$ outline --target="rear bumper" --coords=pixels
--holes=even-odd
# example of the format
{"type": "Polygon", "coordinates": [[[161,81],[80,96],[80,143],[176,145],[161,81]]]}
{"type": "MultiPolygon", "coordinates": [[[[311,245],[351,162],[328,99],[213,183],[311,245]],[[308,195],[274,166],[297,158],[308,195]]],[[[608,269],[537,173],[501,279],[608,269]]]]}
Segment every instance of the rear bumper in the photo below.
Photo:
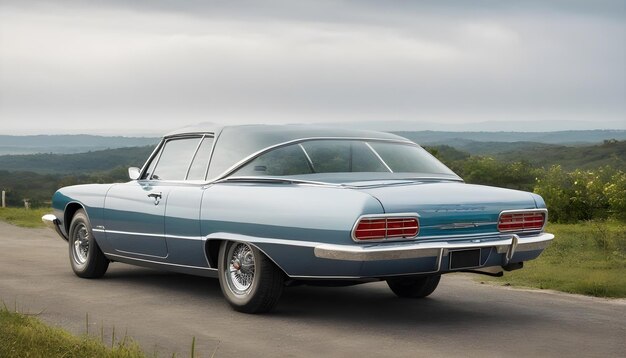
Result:
{"type": "Polygon", "coordinates": [[[66,241],[68,241],[68,237],[65,235],[61,229],[60,224],[61,224],[59,220],[55,215],[51,214],[47,214],[43,216],[42,217],[42,221],[50,228],[56,231],[59,236],[66,241]]]}
{"type": "Polygon", "coordinates": [[[448,256],[450,251],[481,248],[494,248],[498,254],[504,254],[502,265],[507,265],[514,259],[516,254],[521,254],[525,252],[542,252],[554,238],[554,234],[543,233],[535,236],[520,236],[513,234],[459,241],[414,243],[383,244],[367,245],[368,246],[324,244],[314,247],[314,253],[317,258],[333,260],[366,262],[371,261],[380,261],[427,258],[436,258],[438,272],[441,267],[442,259],[448,256]]]}

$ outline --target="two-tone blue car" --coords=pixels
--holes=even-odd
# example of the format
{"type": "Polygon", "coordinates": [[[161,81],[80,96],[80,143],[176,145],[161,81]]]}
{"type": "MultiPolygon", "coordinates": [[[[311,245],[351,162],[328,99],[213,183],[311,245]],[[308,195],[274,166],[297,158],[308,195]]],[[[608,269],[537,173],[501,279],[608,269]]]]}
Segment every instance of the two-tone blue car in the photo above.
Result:
{"type": "Polygon", "coordinates": [[[235,310],[252,313],[269,311],[275,306],[285,286],[300,283],[351,284],[385,280],[393,292],[400,297],[423,298],[435,290],[443,273],[463,271],[500,275],[505,271],[522,268],[523,262],[537,258],[553,239],[553,235],[543,231],[548,217],[545,204],[540,196],[529,192],[466,184],[462,179],[418,145],[402,137],[387,133],[296,125],[247,125],[190,128],[166,134],[142,168],[129,168],[130,181],[125,183],[78,185],[61,188],[53,196],[53,214],[44,215],[43,220],[68,242],[71,267],[78,276],[88,278],[102,277],[112,261],[203,276],[218,277],[224,295],[235,310]]]}

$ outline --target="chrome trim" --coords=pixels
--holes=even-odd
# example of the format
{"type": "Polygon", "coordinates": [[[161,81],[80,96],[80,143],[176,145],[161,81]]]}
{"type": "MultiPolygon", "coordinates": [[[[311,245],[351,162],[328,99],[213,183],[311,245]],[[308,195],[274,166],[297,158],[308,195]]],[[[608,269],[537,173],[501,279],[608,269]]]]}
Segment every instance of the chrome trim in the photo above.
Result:
{"type": "Polygon", "coordinates": [[[383,245],[379,244],[370,246],[352,245],[323,244],[315,247],[314,251],[315,257],[334,260],[357,261],[370,261],[387,260],[408,259],[430,257],[437,257],[440,250],[442,255],[447,255],[449,250],[462,249],[495,247],[498,253],[507,253],[506,260],[510,260],[516,252],[521,252],[539,250],[547,247],[554,238],[553,234],[544,233],[536,236],[520,238],[516,235],[503,235],[497,240],[481,241],[475,240],[463,242],[452,242],[410,243],[383,245]]]}
{"type": "Polygon", "coordinates": [[[288,275],[288,277],[292,279],[313,280],[346,280],[365,279],[369,279],[373,277],[367,276],[323,276],[317,275],[319,276],[301,275],[288,275]]]}
{"type": "Polygon", "coordinates": [[[205,173],[204,180],[206,183],[210,167],[214,152],[215,152],[216,144],[222,132],[220,129],[218,132],[209,132],[209,134],[212,134],[213,140],[212,146],[211,147],[211,151],[209,157],[209,159],[205,173]]]}
{"type": "Polygon", "coordinates": [[[169,251],[165,256],[161,256],[155,255],[145,254],[129,251],[115,249],[116,252],[120,252],[121,253],[134,255],[148,257],[156,258],[161,259],[167,259],[169,256],[169,251]]]}
{"type": "Polygon", "coordinates": [[[364,180],[367,181],[375,181],[373,182],[382,181],[397,181],[397,183],[380,183],[365,185],[354,185],[342,184],[343,187],[354,189],[364,189],[371,188],[392,186],[413,185],[417,182],[421,183],[427,180],[462,182],[464,181],[460,178],[441,177],[429,176],[425,176],[423,177],[410,177],[406,178],[386,179],[376,179],[364,180]]]}
{"type": "MultiPolygon", "coordinates": [[[[202,144],[203,140],[206,138],[206,134],[205,134],[201,136],[197,146],[189,163],[184,180],[188,180],[189,173],[192,165],[197,155],[199,149],[202,144]]],[[[207,165],[208,167],[208,162],[207,165]]]]}
{"type": "MultiPolygon", "coordinates": [[[[143,178],[145,172],[149,166],[153,159],[157,160],[156,157],[161,155],[160,154],[160,150],[162,147],[165,141],[164,137],[157,145],[141,168],[140,171],[140,177],[136,180],[149,180],[149,178],[143,178]]],[[[156,168],[156,163],[155,166],[156,168]]]]}
{"type": "MultiPolygon", "coordinates": [[[[462,234],[448,235],[440,235],[422,236],[418,238],[419,242],[430,242],[435,241],[464,239],[477,238],[482,238],[480,239],[489,238],[493,239],[500,237],[503,233],[497,232],[485,233],[462,234]]],[[[425,226],[421,228],[428,228],[425,226]]]]}
{"type": "Polygon", "coordinates": [[[308,162],[310,168],[313,173],[316,173],[316,171],[313,163],[308,153],[302,144],[303,143],[298,143],[299,146],[303,152],[308,162]]]}
{"type": "MultiPolygon", "coordinates": [[[[297,241],[256,237],[245,235],[219,232],[217,233],[213,233],[207,236],[205,241],[213,240],[246,243],[253,246],[260,251],[276,265],[281,270],[287,274],[287,271],[264,250],[258,246],[259,243],[263,243],[287,245],[301,247],[307,247],[312,249],[320,244],[319,242],[297,241]]],[[[207,254],[206,245],[205,247],[205,256],[209,267],[211,266],[207,254]]]]}
{"type": "Polygon", "coordinates": [[[141,176],[141,169],[136,167],[128,167],[128,170],[127,168],[129,179],[133,180],[138,180],[141,176]]]}
{"type": "Polygon", "coordinates": [[[246,235],[229,233],[223,232],[217,232],[209,235],[205,238],[207,241],[212,240],[225,240],[230,241],[245,242],[253,244],[258,243],[273,244],[315,248],[316,247],[323,243],[319,242],[303,241],[282,239],[266,238],[250,236],[246,235]]]}
{"type": "Polygon", "coordinates": [[[377,158],[386,168],[390,173],[393,173],[393,171],[387,164],[384,160],[379,154],[368,142],[364,142],[365,144],[377,158]]]}
{"type": "Polygon", "coordinates": [[[504,265],[505,265],[509,264],[516,251],[519,241],[519,236],[513,234],[511,240],[512,241],[510,246],[506,253],[504,265]]]}
{"type": "Polygon", "coordinates": [[[445,224],[440,225],[424,226],[424,228],[431,228],[443,230],[461,229],[466,228],[474,228],[482,226],[487,226],[497,224],[497,222],[461,222],[457,223],[445,224]]]}
{"type": "Polygon", "coordinates": [[[127,235],[142,236],[153,237],[178,239],[191,240],[203,240],[204,238],[200,236],[182,236],[176,235],[158,234],[154,234],[135,232],[130,232],[113,230],[99,229],[91,229],[95,232],[117,234],[127,235]]]}
{"type": "Polygon", "coordinates": [[[43,215],[41,219],[46,226],[56,231],[56,232],[60,237],[66,241],[68,241],[68,237],[61,231],[60,225],[60,221],[55,215],[51,214],[45,214],[47,215],[43,215]]]}
{"type": "MultiPolygon", "coordinates": [[[[191,164],[192,163],[198,148],[202,142],[202,138],[204,138],[204,135],[194,134],[185,134],[164,138],[162,149],[166,146],[168,142],[175,140],[191,139],[198,138],[200,139],[196,148],[196,152],[194,152],[194,155],[189,163],[185,177],[183,181],[187,181],[186,180],[191,164]]],[[[163,150],[159,154],[158,159],[154,167],[156,171],[162,156],[163,150]]],[[[153,179],[153,173],[151,173],[150,178],[145,179],[152,180],[166,181],[168,180],[153,179]]]]}
{"type": "Polygon", "coordinates": [[[229,182],[246,181],[269,182],[279,182],[302,185],[308,185],[321,186],[341,188],[347,188],[345,185],[332,183],[323,182],[307,180],[297,179],[292,179],[283,177],[263,176],[230,176],[211,183],[212,184],[229,182]]]}
{"type": "Polygon", "coordinates": [[[500,212],[496,226],[498,226],[502,215],[507,214],[523,213],[527,212],[529,213],[540,212],[545,214],[545,219],[543,225],[540,229],[520,230],[500,231],[498,232],[505,233],[513,233],[536,232],[543,232],[548,221],[548,210],[545,208],[539,208],[535,209],[525,209],[505,210],[500,212]]]}
{"type": "MultiPolygon", "coordinates": [[[[396,213],[374,214],[368,214],[359,216],[353,226],[351,230],[351,236],[352,240],[356,243],[363,244],[371,243],[390,242],[405,241],[410,240],[416,238],[419,234],[420,229],[419,220],[419,214],[414,212],[406,212],[404,213],[396,213]],[[410,237],[394,238],[389,239],[367,240],[360,240],[355,237],[355,232],[357,227],[359,223],[362,219],[375,219],[377,218],[396,218],[401,219],[403,218],[416,219],[418,226],[416,235],[410,237]]],[[[388,235],[385,231],[385,237],[388,235]]]]}
{"type": "Polygon", "coordinates": [[[137,261],[154,264],[159,265],[170,266],[193,269],[211,271],[217,271],[217,269],[206,267],[186,265],[170,263],[165,262],[142,259],[120,255],[109,253],[104,253],[106,257],[110,257],[121,258],[130,261],[137,261]]]}

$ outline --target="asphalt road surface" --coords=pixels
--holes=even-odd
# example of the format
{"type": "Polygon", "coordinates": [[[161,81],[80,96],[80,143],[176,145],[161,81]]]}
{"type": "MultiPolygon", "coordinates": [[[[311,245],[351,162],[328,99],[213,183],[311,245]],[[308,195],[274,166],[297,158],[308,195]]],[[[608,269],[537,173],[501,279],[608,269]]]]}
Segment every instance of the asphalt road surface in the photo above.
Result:
{"type": "Polygon", "coordinates": [[[22,229],[0,222],[0,298],[9,308],[35,314],[45,321],[78,334],[85,333],[88,325],[90,333],[99,337],[103,331],[105,342],[110,342],[113,329],[117,338],[126,333],[139,342],[147,354],[189,356],[192,339],[196,338],[196,354],[201,357],[275,357],[444,357],[457,356],[480,357],[626,357],[626,300],[609,300],[550,292],[512,289],[477,283],[466,275],[444,275],[436,293],[423,300],[405,300],[396,298],[383,282],[342,288],[294,287],[286,289],[276,310],[267,315],[248,315],[232,311],[222,297],[217,280],[163,272],[114,263],[103,279],[89,280],[76,277],[69,266],[67,244],[49,229],[22,229]]]}

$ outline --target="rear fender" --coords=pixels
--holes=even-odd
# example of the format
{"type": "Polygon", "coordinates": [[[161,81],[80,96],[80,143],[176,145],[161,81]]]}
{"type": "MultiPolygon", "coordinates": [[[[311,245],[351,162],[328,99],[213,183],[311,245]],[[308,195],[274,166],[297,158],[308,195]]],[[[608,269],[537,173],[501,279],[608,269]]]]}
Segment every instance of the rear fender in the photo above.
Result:
{"type": "Polygon", "coordinates": [[[320,244],[319,242],[313,242],[267,238],[257,237],[232,233],[218,232],[210,235],[206,237],[205,246],[205,252],[207,261],[210,268],[217,269],[219,249],[222,241],[242,242],[251,245],[260,251],[288,276],[297,275],[298,271],[297,266],[297,257],[313,256],[314,247],[320,244]]]}

